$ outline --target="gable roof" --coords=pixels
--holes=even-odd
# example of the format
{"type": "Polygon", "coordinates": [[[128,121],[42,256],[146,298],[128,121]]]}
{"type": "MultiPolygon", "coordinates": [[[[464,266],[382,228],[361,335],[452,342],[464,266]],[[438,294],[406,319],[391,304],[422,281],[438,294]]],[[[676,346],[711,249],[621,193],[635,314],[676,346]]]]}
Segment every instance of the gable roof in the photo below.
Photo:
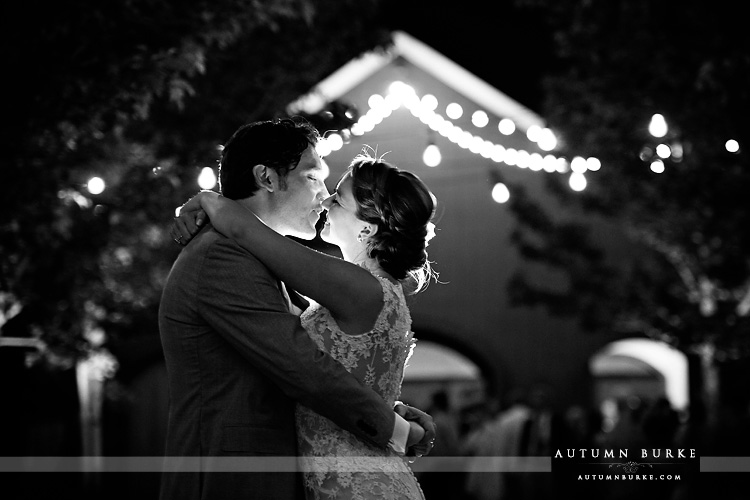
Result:
{"type": "Polygon", "coordinates": [[[313,114],[320,111],[328,102],[338,99],[398,57],[402,57],[417,67],[494,114],[510,118],[524,131],[533,125],[544,127],[544,120],[535,113],[425,44],[402,31],[396,31],[392,33],[393,45],[386,50],[374,50],[352,60],[320,82],[309,92],[288,105],[287,110],[290,114],[302,111],[313,114]]]}

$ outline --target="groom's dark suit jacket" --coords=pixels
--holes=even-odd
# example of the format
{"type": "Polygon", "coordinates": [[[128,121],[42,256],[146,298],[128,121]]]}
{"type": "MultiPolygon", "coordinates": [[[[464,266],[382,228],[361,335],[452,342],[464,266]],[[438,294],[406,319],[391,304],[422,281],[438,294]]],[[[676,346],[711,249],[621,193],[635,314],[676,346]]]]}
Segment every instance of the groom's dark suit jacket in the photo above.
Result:
{"type": "MultiPolygon", "coordinates": [[[[301,326],[298,318],[289,312],[278,281],[263,264],[233,241],[224,237],[208,225],[184,248],[174,264],[164,290],[159,311],[159,325],[169,378],[170,405],[166,451],[166,457],[295,456],[297,452],[294,411],[296,401],[309,407],[365,440],[385,448],[393,433],[394,415],[392,409],[374,392],[364,387],[338,363],[318,349],[301,326]]],[[[162,479],[160,500],[237,499],[290,499],[302,496],[301,479],[298,473],[165,473],[162,479]]]]}

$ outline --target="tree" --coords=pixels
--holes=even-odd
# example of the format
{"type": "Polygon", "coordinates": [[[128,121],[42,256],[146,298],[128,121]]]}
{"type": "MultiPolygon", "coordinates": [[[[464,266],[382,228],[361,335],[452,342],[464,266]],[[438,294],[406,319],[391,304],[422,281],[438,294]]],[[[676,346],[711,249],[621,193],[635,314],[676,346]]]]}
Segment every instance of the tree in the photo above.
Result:
{"type": "MultiPolygon", "coordinates": [[[[606,251],[592,242],[592,225],[552,217],[524,195],[512,206],[520,221],[514,239],[522,253],[531,260],[562,270],[568,278],[567,290],[549,290],[518,274],[511,284],[512,295],[519,304],[544,304],[554,313],[579,316],[583,326],[592,331],[617,331],[625,335],[643,335],[670,343],[685,352],[699,354],[704,361],[704,381],[709,382],[715,365],[750,358],[750,219],[750,207],[744,194],[750,190],[750,164],[745,149],[750,143],[746,110],[750,109],[750,60],[747,56],[750,38],[741,28],[740,13],[733,4],[700,0],[676,1],[612,2],[522,0],[520,4],[534,6],[554,30],[557,61],[544,83],[546,98],[543,113],[552,129],[560,133],[561,152],[568,157],[596,157],[602,162],[600,171],[586,173],[588,187],[581,193],[572,192],[558,179],[550,179],[549,190],[594,218],[603,218],[623,228],[633,244],[633,252],[615,265],[607,264],[606,251]],[[664,137],[654,137],[648,128],[654,114],[665,117],[668,130],[664,137]],[[727,140],[738,140],[740,152],[726,150],[727,140]]],[[[716,392],[708,392],[708,403],[716,403],[716,392]]],[[[741,395],[740,401],[747,405],[747,395],[741,395]]]]}
{"type": "Polygon", "coordinates": [[[199,189],[195,178],[203,167],[216,167],[218,146],[243,122],[283,115],[285,105],[343,63],[362,52],[390,41],[376,19],[378,1],[290,0],[259,2],[246,0],[188,1],[111,1],[71,0],[52,3],[33,0],[4,5],[3,56],[14,77],[6,79],[5,141],[1,162],[9,184],[0,203],[4,217],[0,230],[0,326],[3,336],[39,338],[52,358],[65,365],[94,348],[144,336],[158,341],[156,317],[161,288],[178,249],[167,234],[171,211],[199,189]],[[88,191],[87,182],[96,175],[107,186],[102,193],[88,191]]]}

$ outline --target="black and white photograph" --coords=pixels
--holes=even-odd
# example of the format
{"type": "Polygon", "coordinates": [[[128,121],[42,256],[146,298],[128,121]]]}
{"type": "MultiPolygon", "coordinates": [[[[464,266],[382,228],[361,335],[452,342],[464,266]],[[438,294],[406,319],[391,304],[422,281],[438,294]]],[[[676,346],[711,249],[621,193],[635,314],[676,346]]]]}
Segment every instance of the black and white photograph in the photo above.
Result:
{"type": "Polygon", "coordinates": [[[78,499],[147,500],[663,500],[746,499],[750,477],[750,39],[741,3],[718,0],[464,0],[159,0],[24,0],[3,4],[3,141],[1,167],[7,181],[0,201],[0,498],[10,500],[78,499]]]}

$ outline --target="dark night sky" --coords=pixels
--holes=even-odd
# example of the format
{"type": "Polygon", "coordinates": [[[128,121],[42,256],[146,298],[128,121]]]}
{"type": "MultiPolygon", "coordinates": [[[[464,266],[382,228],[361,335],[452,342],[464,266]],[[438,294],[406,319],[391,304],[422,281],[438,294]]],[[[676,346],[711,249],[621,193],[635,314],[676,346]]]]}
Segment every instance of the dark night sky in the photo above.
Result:
{"type": "Polygon", "coordinates": [[[404,31],[425,43],[507,95],[536,112],[541,112],[542,96],[540,81],[545,69],[550,66],[552,50],[549,30],[539,16],[513,7],[511,0],[405,0],[384,0],[383,7],[385,21],[391,29],[404,31]]]}

